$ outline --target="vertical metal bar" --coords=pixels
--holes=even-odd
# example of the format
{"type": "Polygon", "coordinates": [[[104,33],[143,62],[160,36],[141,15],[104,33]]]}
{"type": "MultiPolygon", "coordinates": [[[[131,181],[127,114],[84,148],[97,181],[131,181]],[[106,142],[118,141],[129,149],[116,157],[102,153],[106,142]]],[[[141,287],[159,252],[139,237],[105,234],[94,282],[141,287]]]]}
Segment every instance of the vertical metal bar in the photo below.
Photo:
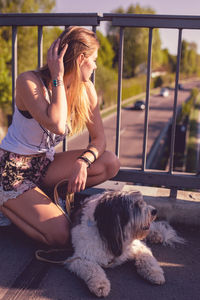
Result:
{"type": "Polygon", "coordinates": [[[62,143],[62,148],[63,152],[67,151],[67,144],[66,137],[65,137],[62,143]]]}
{"type": "Polygon", "coordinates": [[[149,28],[149,36],[148,51],[148,55],[147,72],[146,91],[146,99],[145,104],[146,102],[145,109],[145,116],[144,131],[143,146],[142,165],[142,170],[144,171],[146,167],[146,159],[147,153],[146,155],[147,149],[148,130],[148,122],[149,104],[150,85],[151,73],[151,66],[152,48],[152,44],[153,28],[149,28]]]}
{"type": "MultiPolygon", "coordinates": [[[[62,148],[63,152],[66,151],[67,151],[67,142],[66,137],[65,137],[62,144],[62,148]]],[[[65,26],[65,30],[66,29],[70,26],[65,26]]]]}
{"type": "Polygon", "coordinates": [[[15,100],[15,89],[17,74],[17,26],[12,26],[12,110],[14,114],[15,100]]]}
{"type": "MultiPolygon", "coordinates": [[[[91,76],[91,80],[95,86],[95,70],[94,70],[91,76]]],[[[96,26],[92,26],[92,30],[96,35],[96,26]]],[[[91,137],[89,134],[89,144],[91,141],[91,137]]]]}
{"type": "Polygon", "coordinates": [[[174,97],[173,116],[172,120],[171,139],[170,154],[169,169],[169,173],[172,174],[173,170],[174,153],[175,135],[176,126],[177,108],[178,89],[179,72],[180,68],[181,52],[182,31],[182,30],[183,29],[179,29],[178,45],[177,54],[177,59],[176,72],[175,91],[174,97]]]}
{"type": "Polygon", "coordinates": [[[117,109],[117,115],[116,134],[116,141],[115,150],[115,154],[119,157],[120,138],[120,134],[121,116],[121,100],[122,82],[123,64],[123,55],[124,37],[124,30],[121,26],[120,28],[120,43],[119,52],[118,71],[118,90],[117,109]]]}
{"type": "Polygon", "coordinates": [[[176,200],[177,196],[177,189],[175,188],[171,188],[170,191],[170,197],[172,200],[176,200]]]}
{"type": "Polygon", "coordinates": [[[38,68],[40,68],[42,66],[43,62],[43,26],[38,26],[38,68]]]}
{"type": "MultiPolygon", "coordinates": [[[[95,70],[94,70],[91,76],[91,80],[95,86],[95,70]]],[[[92,30],[96,35],[96,26],[94,26],[93,25],[92,30]]]]}

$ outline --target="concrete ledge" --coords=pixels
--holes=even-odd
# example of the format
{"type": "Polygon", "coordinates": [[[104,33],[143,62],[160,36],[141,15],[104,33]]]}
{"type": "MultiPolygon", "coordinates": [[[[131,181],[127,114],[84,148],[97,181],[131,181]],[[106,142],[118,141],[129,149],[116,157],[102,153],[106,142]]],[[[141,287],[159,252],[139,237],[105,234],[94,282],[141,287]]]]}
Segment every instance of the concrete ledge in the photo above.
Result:
{"type": "Polygon", "coordinates": [[[170,224],[180,224],[196,226],[200,226],[200,193],[196,192],[186,191],[177,191],[177,197],[175,198],[170,197],[170,189],[142,186],[125,185],[122,190],[125,191],[135,190],[139,190],[143,195],[145,201],[158,209],[158,218],[167,220],[170,224]]]}

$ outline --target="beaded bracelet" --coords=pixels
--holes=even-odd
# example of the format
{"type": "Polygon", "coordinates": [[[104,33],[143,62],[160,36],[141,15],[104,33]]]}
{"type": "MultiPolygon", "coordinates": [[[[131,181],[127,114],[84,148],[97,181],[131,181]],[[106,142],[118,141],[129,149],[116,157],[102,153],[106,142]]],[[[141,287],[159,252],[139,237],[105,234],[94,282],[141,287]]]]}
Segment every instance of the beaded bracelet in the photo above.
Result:
{"type": "Polygon", "coordinates": [[[87,163],[88,167],[89,168],[92,163],[88,158],[83,156],[80,156],[76,159],[80,159],[87,163]]]}
{"type": "Polygon", "coordinates": [[[84,151],[82,155],[88,152],[90,153],[94,156],[94,160],[93,163],[97,158],[97,157],[94,151],[90,149],[88,149],[84,151]]]}
{"type": "Polygon", "coordinates": [[[63,81],[58,79],[54,79],[53,81],[53,85],[54,87],[61,86],[63,85],[63,81]]]}

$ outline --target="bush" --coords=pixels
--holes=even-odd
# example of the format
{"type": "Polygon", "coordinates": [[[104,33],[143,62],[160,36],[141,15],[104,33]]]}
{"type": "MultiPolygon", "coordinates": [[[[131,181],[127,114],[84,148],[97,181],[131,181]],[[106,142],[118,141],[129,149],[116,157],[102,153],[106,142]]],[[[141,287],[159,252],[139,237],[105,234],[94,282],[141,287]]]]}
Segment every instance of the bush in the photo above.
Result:
{"type": "Polygon", "coordinates": [[[154,88],[156,88],[162,86],[164,81],[163,80],[161,76],[159,76],[155,78],[154,83],[154,88]]]}

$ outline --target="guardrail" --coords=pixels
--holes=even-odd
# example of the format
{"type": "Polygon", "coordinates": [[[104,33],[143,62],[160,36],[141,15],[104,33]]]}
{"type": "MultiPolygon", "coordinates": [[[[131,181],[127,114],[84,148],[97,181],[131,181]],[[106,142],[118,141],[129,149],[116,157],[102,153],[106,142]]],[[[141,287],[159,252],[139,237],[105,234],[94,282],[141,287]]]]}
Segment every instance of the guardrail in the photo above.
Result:
{"type": "Polygon", "coordinates": [[[18,26],[37,26],[38,30],[38,66],[42,66],[42,52],[43,26],[68,26],[72,25],[85,26],[91,26],[94,32],[101,22],[107,21],[111,22],[112,26],[119,27],[120,33],[119,61],[118,66],[118,85],[117,108],[116,141],[115,152],[119,157],[120,136],[121,114],[121,99],[122,83],[123,61],[124,35],[124,29],[127,27],[144,27],[149,29],[148,57],[147,64],[146,99],[144,134],[143,142],[142,165],[141,169],[127,168],[121,168],[114,180],[147,185],[163,186],[171,188],[172,190],[181,188],[190,189],[200,189],[200,177],[196,174],[182,173],[173,171],[173,165],[177,108],[177,102],[181,52],[182,32],[183,29],[200,29],[200,16],[145,15],[127,14],[116,14],[106,13],[102,15],[95,13],[51,13],[47,14],[41,13],[37,14],[0,14],[0,26],[12,26],[12,95],[14,104],[14,96],[15,84],[17,73],[17,30],[18,26]],[[147,151],[148,128],[149,118],[149,96],[150,90],[151,68],[152,41],[154,28],[172,28],[177,29],[179,33],[178,38],[177,57],[174,98],[172,124],[171,145],[170,149],[169,167],[169,171],[158,171],[146,169],[147,151]]]}

